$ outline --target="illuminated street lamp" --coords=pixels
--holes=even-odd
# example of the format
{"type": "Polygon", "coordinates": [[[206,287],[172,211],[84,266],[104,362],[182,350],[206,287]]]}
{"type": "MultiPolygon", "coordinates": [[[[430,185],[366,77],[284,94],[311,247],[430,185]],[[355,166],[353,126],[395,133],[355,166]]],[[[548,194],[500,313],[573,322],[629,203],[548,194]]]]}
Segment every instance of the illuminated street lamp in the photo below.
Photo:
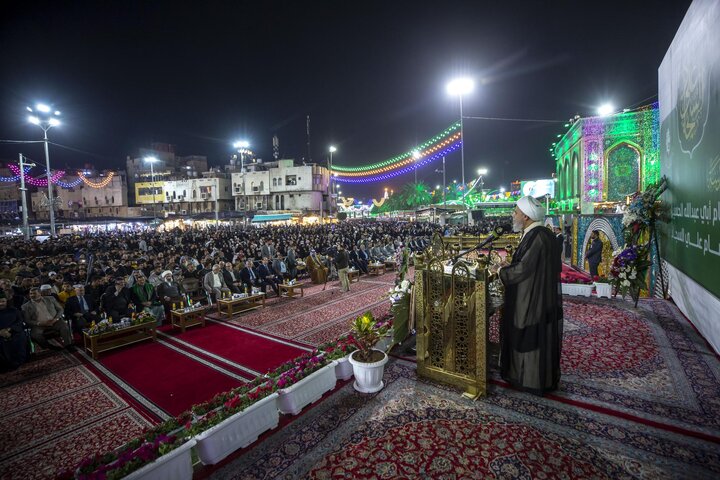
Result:
{"type": "Polygon", "coordinates": [[[49,159],[48,138],[47,133],[50,128],[59,126],[61,123],[58,117],[62,114],[57,110],[53,111],[51,107],[45,104],[39,103],[34,108],[25,107],[31,115],[27,118],[29,122],[40,127],[44,133],[44,146],[46,161],[46,166],[48,186],[48,199],[49,211],[50,229],[52,237],[56,235],[54,208],[50,164],[49,159]]]}
{"type": "Polygon", "coordinates": [[[611,104],[607,103],[604,104],[597,108],[597,111],[598,115],[602,116],[606,116],[610,115],[614,112],[614,108],[611,104]]]}
{"type": "Polygon", "coordinates": [[[421,158],[421,153],[417,150],[413,150],[412,155],[412,156],[414,160],[415,183],[417,186],[417,160],[421,158]]]}
{"type": "Polygon", "coordinates": [[[484,183],[484,176],[488,174],[488,169],[486,168],[478,168],[477,172],[479,176],[479,180],[481,188],[480,189],[481,198],[482,198],[484,183]]]}

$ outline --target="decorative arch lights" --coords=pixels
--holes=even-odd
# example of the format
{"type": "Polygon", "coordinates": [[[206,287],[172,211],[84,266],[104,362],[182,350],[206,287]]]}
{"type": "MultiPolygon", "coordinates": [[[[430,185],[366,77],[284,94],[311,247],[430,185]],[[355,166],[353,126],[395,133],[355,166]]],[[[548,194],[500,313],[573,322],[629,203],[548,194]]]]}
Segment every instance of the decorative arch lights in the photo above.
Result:
{"type": "MultiPolygon", "coordinates": [[[[20,181],[20,171],[18,167],[17,169],[17,174],[11,177],[4,177],[0,176],[0,182],[13,182],[20,181]]],[[[32,167],[25,167],[24,170],[24,174],[27,175],[31,168],[32,167]]],[[[14,169],[12,173],[15,173],[14,169]]]]}
{"type": "MultiPolygon", "coordinates": [[[[25,174],[25,181],[30,185],[38,187],[48,187],[47,178],[38,178],[25,174]]],[[[65,170],[58,170],[51,177],[51,181],[56,184],[59,180],[65,176],[65,170]]],[[[8,167],[19,179],[20,168],[13,164],[8,165],[8,167]]]]}
{"type": "Polygon", "coordinates": [[[98,182],[93,182],[88,179],[82,172],[78,172],[78,176],[80,180],[90,187],[98,189],[103,188],[109,184],[112,180],[115,174],[114,172],[110,172],[104,179],[98,182]]]}
{"type": "Polygon", "coordinates": [[[364,183],[380,181],[395,177],[412,171],[425,165],[459,148],[462,143],[459,123],[455,123],[438,135],[421,144],[415,149],[378,163],[356,167],[348,167],[340,165],[333,165],[332,171],[337,181],[348,183],[364,183]],[[419,152],[419,157],[415,158],[419,152]]]}
{"type": "MultiPolygon", "coordinates": [[[[94,182],[90,180],[81,172],[77,172],[78,178],[70,182],[65,182],[61,180],[67,173],[63,170],[57,170],[51,177],[51,182],[65,189],[73,188],[83,183],[89,187],[98,189],[103,188],[111,182],[116,172],[111,172],[102,180],[98,182],[94,182]]],[[[30,167],[25,167],[25,181],[30,185],[37,187],[47,187],[47,178],[40,178],[29,175],[30,167]]],[[[13,177],[0,177],[0,181],[12,182],[20,180],[20,170],[18,166],[11,164],[7,166],[15,176],[13,177]]]]}

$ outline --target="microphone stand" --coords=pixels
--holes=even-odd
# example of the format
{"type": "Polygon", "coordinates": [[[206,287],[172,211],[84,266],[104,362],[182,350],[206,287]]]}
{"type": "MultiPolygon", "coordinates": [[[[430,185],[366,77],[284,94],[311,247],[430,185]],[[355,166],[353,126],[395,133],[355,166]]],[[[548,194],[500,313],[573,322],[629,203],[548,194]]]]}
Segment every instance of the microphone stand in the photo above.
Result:
{"type": "Polygon", "coordinates": [[[468,250],[457,255],[450,261],[453,266],[460,258],[473,252],[481,249],[496,240],[500,236],[494,233],[487,238],[483,241],[474,247],[468,250]]]}

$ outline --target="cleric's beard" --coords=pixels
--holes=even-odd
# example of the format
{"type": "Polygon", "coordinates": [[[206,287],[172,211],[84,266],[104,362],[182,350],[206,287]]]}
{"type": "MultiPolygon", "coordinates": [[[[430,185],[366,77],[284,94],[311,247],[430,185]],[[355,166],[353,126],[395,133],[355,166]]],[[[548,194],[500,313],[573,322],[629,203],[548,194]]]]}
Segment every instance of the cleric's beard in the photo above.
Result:
{"type": "Polygon", "coordinates": [[[524,226],[523,222],[519,219],[515,218],[513,220],[513,231],[517,233],[522,231],[524,226]]]}

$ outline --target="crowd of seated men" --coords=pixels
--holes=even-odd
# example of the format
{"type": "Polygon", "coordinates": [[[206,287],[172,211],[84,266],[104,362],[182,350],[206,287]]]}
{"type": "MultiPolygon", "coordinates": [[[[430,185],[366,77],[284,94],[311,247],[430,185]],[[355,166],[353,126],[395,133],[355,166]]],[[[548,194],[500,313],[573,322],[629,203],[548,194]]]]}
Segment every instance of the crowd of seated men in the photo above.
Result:
{"type": "MultiPolygon", "coordinates": [[[[335,275],[338,245],[347,251],[350,267],[366,275],[369,263],[395,261],[405,246],[415,253],[426,248],[434,232],[448,234],[449,230],[434,224],[397,221],[374,221],[364,220],[318,226],[188,228],[184,230],[95,233],[54,237],[43,242],[10,237],[0,239],[0,321],[1,369],[16,368],[27,358],[27,347],[31,341],[45,349],[73,348],[73,331],[78,332],[103,318],[119,319],[141,311],[149,311],[160,323],[166,321],[172,306],[189,298],[213,302],[224,294],[250,292],[255,288],[277,296],[279,284],[307,275],[314,283],[323,283],[335,275]]],[[[465,228],[455,228],[450,233],[476,233],[465,228]]]]}

